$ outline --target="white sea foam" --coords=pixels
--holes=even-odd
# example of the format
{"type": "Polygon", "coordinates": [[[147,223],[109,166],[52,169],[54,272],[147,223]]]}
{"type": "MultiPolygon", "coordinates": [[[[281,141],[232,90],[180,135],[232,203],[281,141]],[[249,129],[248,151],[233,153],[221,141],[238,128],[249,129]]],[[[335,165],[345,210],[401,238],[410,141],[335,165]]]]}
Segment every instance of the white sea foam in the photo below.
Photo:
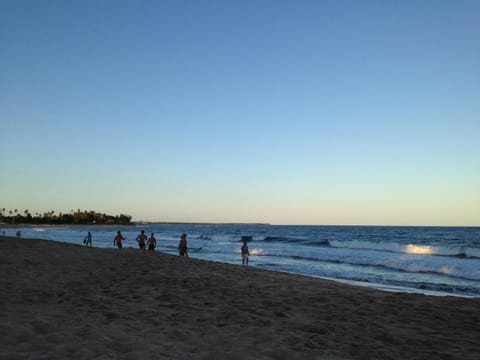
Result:
{"type": "Polygon", "coordinates": [[[480,260],[480,248],[466,247],[465,250],[465,255],[468,257],[472,257],[479,258],[480,260]]]}

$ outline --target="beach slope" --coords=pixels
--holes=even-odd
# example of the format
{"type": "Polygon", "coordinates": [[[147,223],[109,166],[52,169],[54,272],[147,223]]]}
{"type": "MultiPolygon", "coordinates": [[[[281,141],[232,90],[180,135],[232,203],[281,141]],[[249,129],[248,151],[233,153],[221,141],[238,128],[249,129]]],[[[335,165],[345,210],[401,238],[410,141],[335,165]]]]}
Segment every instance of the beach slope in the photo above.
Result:
{"type": "Polygon", "coordinates": [[[134,249],[107,249],[89,248],[51,241],[0,237],[0,359],[11,359],[297,359],[480,359],[480,299],[471,299],[384,292],[307,277],[141,251],[134,249]]]}

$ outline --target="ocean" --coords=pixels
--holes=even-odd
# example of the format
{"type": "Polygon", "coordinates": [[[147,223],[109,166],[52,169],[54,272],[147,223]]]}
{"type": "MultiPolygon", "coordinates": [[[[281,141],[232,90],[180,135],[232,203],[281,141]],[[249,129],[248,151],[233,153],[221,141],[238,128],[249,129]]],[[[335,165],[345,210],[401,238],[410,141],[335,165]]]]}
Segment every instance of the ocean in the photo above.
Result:
{"type": "Polygon", "coordinates": [[[270,225],[147,224],[134,226],[84,226],[32,227],[0,229],[13,237],[18,229],[22,232],[22,237],[46,239],[83,245],[83,240],[89,230],[93,236],[93,246],[103,248],[113,248],[113,238],[119,229],[126,238],[122,246],[137,248],[136,237],[142,229],[149,235],[154,232],[157,242],[157,251],[176,255],[181,233],[188,234],[189,257],[241,265],[240,249],[242,236],[250,236],[250,266],[271,270],[332,279],[337,281],[389,291],[416,292],[431,295],[450,295],[470,297],[480,297],[480,227],[409,227],[365,226],[292,226],[270,225]]]}

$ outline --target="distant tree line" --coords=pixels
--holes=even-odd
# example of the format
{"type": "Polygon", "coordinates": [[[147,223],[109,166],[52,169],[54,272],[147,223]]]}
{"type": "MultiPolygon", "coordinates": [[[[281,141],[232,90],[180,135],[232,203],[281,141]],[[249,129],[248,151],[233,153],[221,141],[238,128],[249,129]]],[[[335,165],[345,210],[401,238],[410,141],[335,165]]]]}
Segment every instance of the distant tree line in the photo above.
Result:
{"type": "Polygon", "coordinates": [[[129,215],[122,214],[114,216],[96,212],[92,210],[88,211],[87,210],[81,211],[79,208],[77,211],[71,210],[70,213],[60,213],[56,214],[55,211],[49,211],[42,214],[37,212],[32,215],[28,209],[24,210],[23,213],[16,209],[7,211],[5,208],[0,208],[0,223],[13,224],[85,224],[117,224],[126,225],[131,224],[131,216],[129,215]]]}

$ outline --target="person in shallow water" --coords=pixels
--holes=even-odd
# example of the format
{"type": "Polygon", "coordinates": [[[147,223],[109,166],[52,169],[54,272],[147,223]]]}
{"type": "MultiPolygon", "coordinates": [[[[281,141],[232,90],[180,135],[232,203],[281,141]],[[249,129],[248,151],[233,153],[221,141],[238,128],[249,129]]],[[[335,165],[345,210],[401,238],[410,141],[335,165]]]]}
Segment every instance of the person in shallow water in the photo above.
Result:
{"type": "Polygon", "coordinates": [[[248,266],[249,259],[249,255],[250,255],[247,243],[247,241],[244,241],[243,245],[241,248],[242,261],[242,265],[247,266],[248,266]]]}
{"type": "Polygon", "coordinates": [[[156,238],[154,237],[154,233],[152,233],[148,240],[147,244],[148,246],[148,250],[154,251],[156,247],[156,238]]]}
{"type": "Polygon", "coordinates": [[[138,242],[140,250],[141,249],[145,249],[145,242],[147,239],[147,237],[144,231],[145,230],[141,230],[141,233],[137,236],[136,241],[138,242]]]}
{"type": "Polygon", "coordinates": [[[117,231],[117,234],[114,239],[114,245],[116,245],[120,250],[122,247],[122,240],[125,240],[125,237],[123,237],[120,231],[117,231]]]}
{"type": "Polygon", "coordinates": [[[178,248],[179,250],[179,255],[182,256],[187,257],[188,259],[188,254],[187,239],[187,235],[182,233],[178,248]]]}

